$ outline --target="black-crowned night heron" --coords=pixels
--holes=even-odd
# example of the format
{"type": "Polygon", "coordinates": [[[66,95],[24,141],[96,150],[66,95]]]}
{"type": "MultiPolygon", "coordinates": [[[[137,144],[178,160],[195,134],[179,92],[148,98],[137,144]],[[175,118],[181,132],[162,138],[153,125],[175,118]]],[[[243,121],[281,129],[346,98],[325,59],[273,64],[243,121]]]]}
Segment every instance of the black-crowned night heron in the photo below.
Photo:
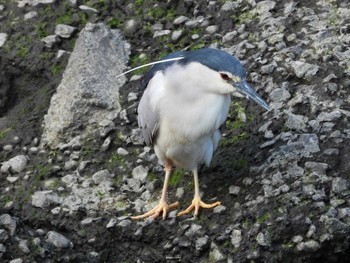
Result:
{"type": "Polygon", "coordinates": [[[214,152],[218,145],[221,135],[219,128],[226,120],[229,110],[232,94],[251,99],[269,111],[269,106],[246,81],[246,72],[240,62],[234,57],[223,51],[215,49],[206,48],[194,51],[181,51],[170,54],[163,59],[163,63],[154,65],[145,77],[144,85],[145,90],[138,107],[138,122],[147,145],[153,145],[156,154],[160,161],[165,167],[165,179],[159,204],[150,211],[142,215],[132,217],[132,219],[140,219],[150,217],[155,218],[161,215],[166,218],[169,209],[177,207],[179,202],[168,204],[166,199],[168,184],[173,165],[193,171],[194,181],[194,197],[190,206],[177,215],[180,216],[188,213],[194,209],[194,215],[198,216],[199,208],[211,208],[220,205],[220,201],[208,205],[202,201],[200,195],[198,177],[198,168],[203,163],[209,166],[214,152]]]}

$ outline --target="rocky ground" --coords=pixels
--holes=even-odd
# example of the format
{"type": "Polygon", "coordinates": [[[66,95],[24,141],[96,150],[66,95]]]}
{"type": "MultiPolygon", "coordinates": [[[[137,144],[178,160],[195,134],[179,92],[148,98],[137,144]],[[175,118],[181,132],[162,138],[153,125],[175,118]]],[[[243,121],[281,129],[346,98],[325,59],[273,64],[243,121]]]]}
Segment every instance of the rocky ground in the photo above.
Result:
{"type": "MultiPolygon", "coordinates": [[[[350,143],[350,89],[350,4],[346,1],[324,0],[304,2],[287,0],[275,1],[195,1],[113,1],[0,0],[0,262],[17,262],[349,262],[350,212],[350,143]],[[114,52],[119,48],[122,53],[119,58],[132,67],[156,60],[172,51],[184,49],[196,49],[209,46],[226,50],[240,59],[249,73],[249,81],[272,107],[269,113],[244,99],[235,99],[223,132],[224,136],[210,168],[202,168],[200,175],[201,189],[207,201],[220,200],[223,204],[212,211],[202,210],[199,218],[185,217],[177,218],[174,210],[167,220],[130,221],[129,216],[148,210],[156,204],[162,187],[163,172],[152,150],[143,146],[137,126],[136,107],[141,94],[142,70],[121,79],[114,79],[117,73],[123,71],[127,65],[116,65],[114,52]],[[77,88],[82,88],[83,93],[75,93],[77,88]]],[[[187,171],[176,170],[170,182],[169,200],[180,200],[182,210],[191,202],[193,191],[192,177],[187,171]]]]}

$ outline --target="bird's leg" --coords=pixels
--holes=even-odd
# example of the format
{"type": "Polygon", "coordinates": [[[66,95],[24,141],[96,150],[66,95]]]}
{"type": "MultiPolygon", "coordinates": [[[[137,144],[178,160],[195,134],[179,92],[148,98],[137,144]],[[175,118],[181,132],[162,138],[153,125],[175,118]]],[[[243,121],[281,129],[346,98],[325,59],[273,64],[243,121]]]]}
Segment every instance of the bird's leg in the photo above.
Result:
{"type": "Polygon", "coordinates": [[[193,170],[194,179],[194,183],[195,191],[194,197],[190,206],[185,210],[178,213],[178,216],[181,216],[190,212],[194,209],[194,216],[197,217],[199,212],[199,209],[200,207],[205,208],[212,208],[221,204],[219,201],[211,204],[207,204],[202,201],[200,196],[199,189],[198,173],[197,168],[193,170]]]}
{"type": "Polygon", "coordinates": [[[170,159],[166,159],[165,170],[165,179],[162,192],[161,198],[159,204],[154,208],[148,212],[144,214],[138,216],[134,216],[130,218],[134,220],[148,218],[146,217],[157,218],[161,213],[164,220],[165,219],[169,210],[173,208],[176,208],[179,204],[179,202],[171,203],[173,204],[168,205],[166,199],[168,184],[171,173],[172,163],[170,159]]]}

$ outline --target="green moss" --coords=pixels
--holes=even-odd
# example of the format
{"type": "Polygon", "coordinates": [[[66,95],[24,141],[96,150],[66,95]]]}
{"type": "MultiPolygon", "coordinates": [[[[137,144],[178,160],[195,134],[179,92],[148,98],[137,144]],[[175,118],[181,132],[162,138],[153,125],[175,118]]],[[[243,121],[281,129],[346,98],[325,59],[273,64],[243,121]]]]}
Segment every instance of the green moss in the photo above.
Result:
{"type": "Polygon", "coordinates": [[[0,130],[0,140],[1,140],[7,137],[8,133],[12,130],[9,128],[5,128],[7,129],[0,130]]]}
{"type": "Polygon", "coordinates": [[[68,12],[61,16],[56,19],[56,23],[54,24],[63,24],[68,25],[72,23],[72,12],[68,12]]]}
{"type": "Polygon", "coordinates": [[[246,11],[248,12],[243,12],[238,15],[240,16],[232,16],[230,17],[236,20],[238,25],[244,24],[252,22],[258,18],[258,14],[256,12],[250,11],[246,11]]]}
{"type": "Polygon", "coordinates": [[[271,218],[271,214],[269,213],[267,213],[262,216],[257,218],[256,222],[260,224],[264,223],[265,222],[269,219],[271,218]]]}
{"type": "Polygon", "coordinates": [[[61,65],[57,64],[53,64],[50,69],[52,74],[55,76],[61,73],[63,70],[64,69],[61,65]]]}
{"type": "Polygon", "coordinates": [[[158,178],[157,174],[156,174],[153,172],[148,172],[147,178],[148,176],[149,181],[153,181],[157,179],[158,178]]]}
{"type": "Polygon", "coordinates": [[[38,23],[34,25],[34,28],[35,32],[39,38],[43,38],[49,35],[46,28],[47,27],[47,23],[45,22],[41,23],[38,23]]]}
{"type": "Polygon", "coordinates": [[[175,187],[178,186],[181,181],[183,181],[184,176],[185,174],[185,170],[183,169],[176,169],[172,174],[169,180],[169,186],[175,187]]]}
{"type": "Polygon", "coordinates": [[[31,168],[34,175],[34,179],[36,182],[40,182],[47,178],[51,171],[53,165],[51,164],[39,164],[31,168]]]}
{"type": "Polygon", "coordinates": [[[112,17],[114,18],[111,18],[107,20],[107,24],[109,27],[114,29],[115,28],[121,28],[124,22],[125,21],[112,17]]]}
{"type": "MultiPolygon", "coordinates": [[[[133,68],[149,63],[150,61],[149,57],[147,55],[141,56],[138,55],[131,58],[131,64],[132,68],[133,68]]],[[[137,75],[140,75],[144,73],[150,69],[146,67],[139,69],[134,71],[133,73],[137,75]]]]}
{"type": "Polygon", "coordinates": [[[109,170],[113,170],[114,168],[118,166],[125,167],[126,165],[126,161],[124,157],[114,152],[113,152],[111,156],[108,160],[107,163],[107,167],[109,170]]]}

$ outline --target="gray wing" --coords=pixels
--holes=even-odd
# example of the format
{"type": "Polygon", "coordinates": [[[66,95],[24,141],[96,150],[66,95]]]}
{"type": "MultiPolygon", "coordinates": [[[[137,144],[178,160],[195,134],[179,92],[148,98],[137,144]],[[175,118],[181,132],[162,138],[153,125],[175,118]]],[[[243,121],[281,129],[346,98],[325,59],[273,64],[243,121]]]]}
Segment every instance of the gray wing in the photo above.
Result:
{"type": "Polygon", "coordinates": [[[146,89],[140,101],[138,108],[138,124],[142,131],[143,136],[146,143],[149,146],[153,144],[153,141],[157,133],[159,126],[159,113],[153,109],[155,108],[151,106],[150,101],[150,89],[146,89]]]}

